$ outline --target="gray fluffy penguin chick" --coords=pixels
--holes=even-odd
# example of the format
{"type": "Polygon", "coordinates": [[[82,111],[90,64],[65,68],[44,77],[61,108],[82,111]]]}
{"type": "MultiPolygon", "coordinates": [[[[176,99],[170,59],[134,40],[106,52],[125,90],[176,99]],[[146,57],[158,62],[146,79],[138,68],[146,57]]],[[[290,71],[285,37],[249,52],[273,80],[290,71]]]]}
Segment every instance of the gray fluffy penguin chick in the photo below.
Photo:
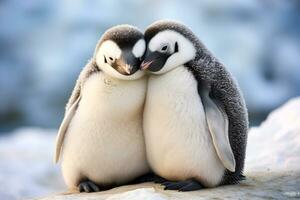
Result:
{"type": "Polygon", "coordinates": [[[148,162],[154,173],[167,180],[162,181],[165,188],[183,191],[197,190],[203,187],[213,187],[225,184],[235,184],[244,178],[243,174],[248,126],[248,116],[243,96],[235,80],[223,65],[211,54],[190,29],[180,23],[172,21],[159,21],[150,25],[144,33],[147,45],[146,55],[140,68],[151,73],[148,83],[147,95],[145,105],[143,122],[147,156],[148,162]]]}
{"type": "Polygon", "coordinates": [[[55,158],[56,163],[61,156],[61,163],[63,176],[67,186],[70,190],[78,189],[85,192],[94,192],[110,188],[119,185],[127,183],[138,177],[148,172],[149,168],[147,163],[145,149],[142,124],[143,107],[146,95],[147,79],[139,68],[146,46],[143,35],[137,28],[127,25],[119,25],[111,28],[107,30],[97,44],[93,58],[89,62],[83,69],[79,76],[74,89],[66,107],[65,116],[60,127],[57,138],[55,158]]]}

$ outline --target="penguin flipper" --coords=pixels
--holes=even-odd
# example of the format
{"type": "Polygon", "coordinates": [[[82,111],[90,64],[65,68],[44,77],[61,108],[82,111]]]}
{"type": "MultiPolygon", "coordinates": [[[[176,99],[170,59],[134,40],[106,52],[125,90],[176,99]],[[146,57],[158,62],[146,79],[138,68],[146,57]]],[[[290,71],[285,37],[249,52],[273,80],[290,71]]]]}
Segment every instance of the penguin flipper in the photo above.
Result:
{"type": "Polygon", "coordinates": [[[225,111],[217,100],[213,99],[209,96],[210,88],[204,88],[200,89],[200,94],[204,108],[208,127],[210,133],[212,137],[214,146],[218,155],[225,168],[234,173],[236,164],[229,140],[229,122],[228,117],[225,111]]]}
{"type": "Polygon", "coordinates": [[[91,75],[95,73],[100,72],[100,67],[99,69],[97,65],[95,59],[91,59],[84,67],[79,76],[76,82],[75,86],[69,99],[66,106],[65,116],[63,120],[59,129],[56,141],[56,148],[55,153],[54,162],[57,163],[59,159],[62,146],[67,129],[74,115],[81,97],[81,91],[82,87],[85,82],[90,76],[91,75]]]}
{"type": "Polygon", "coordinates": [[[60,126],[57,137],[56,141],[56,145],[55,158],[54,162],[57,163],[59,159],[62,147],[62,146],[67,129],[75,113],[78,106],[79,102],[81,98],[81,96],[79,96],[73,104],[66,112],[65,116],[60,126]]]}

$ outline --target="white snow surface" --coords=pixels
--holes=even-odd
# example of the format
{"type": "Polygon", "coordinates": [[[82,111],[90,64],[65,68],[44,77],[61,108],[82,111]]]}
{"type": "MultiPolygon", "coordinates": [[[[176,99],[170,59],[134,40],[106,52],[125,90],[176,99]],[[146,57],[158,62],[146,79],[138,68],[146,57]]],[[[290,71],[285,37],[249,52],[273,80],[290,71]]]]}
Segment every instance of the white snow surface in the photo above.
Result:
{"type": "Polygon", "coordinates": [[[56,130],[47,130],[36,128],[21,128],[8,135],[0,136],[0,200],[11,200],[27,198],[39,196],[62,190],[64,187],[60,172],[59,167],[53,164],[53,157],[54,145],[56,130]]]}
{"type": "Polygon", "coordinates": [[[126,192],[120,194],[116,194],[106,199],[107,200],[164,200],[168,199],[166,198],[161,194],[157,193],[154,189],[155,188],[140,188],[142,189],[138,189],[126,192]]]}
{"type": "Polygon", "coordinates": [[[246,155],[246,162],[245,167],[246,171],[250,171],[257,170],[255,171],[268,170],[300,170],[300,98],[294,98],[278,109],[272,112],[264,122],[258,127],[251,128],[248,135],[248,143],[246,155]]]}
{"type": "MultiPolygon", "coordinates": [[[[53,155],[56,130],[48,130],[36,128],[20,128],[9,134],[3,135],[0,138],[0,200],[11,200],[29,198],[48,195],[48,194],[60,192],[66,189],[63,183],[61,174],[58,166],[53,164],[53,155]]],[[[252,128],[249,132],[245,168],[246,172],[261,171],[279,171],[300,170],[300,97],[290,101],[280,108],[271,113],[267,119],[261,126],[252,128]]],[[[157,193],[151,188],[145,188],[111,196],[108,200],[121,199],[150,199],[163,200],[165,197],[157,193]]]]}

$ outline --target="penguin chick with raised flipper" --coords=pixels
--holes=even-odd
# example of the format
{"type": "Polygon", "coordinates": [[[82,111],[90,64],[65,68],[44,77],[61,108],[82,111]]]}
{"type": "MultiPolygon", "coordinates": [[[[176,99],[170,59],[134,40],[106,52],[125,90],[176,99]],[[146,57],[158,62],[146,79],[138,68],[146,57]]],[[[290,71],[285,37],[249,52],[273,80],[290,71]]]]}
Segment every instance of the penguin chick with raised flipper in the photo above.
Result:
{"type": "Polygon", "coordinates": [[[78,189],[85,192],[94,192],[106,189],[129,182],[141,175],[147,173],[149,169],[146,158],[145,147],[142,128],[143,105],[145,100],[147,79],[142,71],[138,70],[146,47],[145,41],[141,32],[134,27],[127,25],[120,25],[107,30],[97,44],[94,55],[90,62],[84,67],[80,75],[70,98],[67,104],[65,116],[59,130],[57,138],[55,162],[58,162],[60,155],[63,177],[69,189],[78,189]]]}
{"type": "Polygon", "coordinates": [[[242,178],[247,138],[248,122],[247,112],[242,95],[234,79],[222,64],[207,50],[190,29],[180,23],[172,21],[158,21],[149,26],[144,34],[147,44],[147,48],[144,60],[141,66],[142,71],[147,69],[151,74],[148,83],[147,95],[145,105],[143,122],[147,156],[148,162],[154,173],[166,179],[163,183],[166,189],[171,189],[183,191],[197,190],[203,187],[213,187],[224,184],[233,184],[239,182],[242,178]]]}

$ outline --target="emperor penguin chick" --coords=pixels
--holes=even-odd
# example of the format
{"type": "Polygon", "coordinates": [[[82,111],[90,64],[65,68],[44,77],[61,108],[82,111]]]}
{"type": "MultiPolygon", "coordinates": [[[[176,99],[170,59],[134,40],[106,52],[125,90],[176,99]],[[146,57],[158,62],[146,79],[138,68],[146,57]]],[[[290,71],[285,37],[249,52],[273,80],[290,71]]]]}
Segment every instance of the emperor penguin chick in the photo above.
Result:
{"type": "Polygon", "coordinates": [[[69,189],[78,189],[85,192],[92,192],[110,188],[119,185],[124,184],[148,172],[149,168],[146,159],[145,147],[143,135],[142,122],[143,107],[145,99],[147,79],[143,75],[145,73],[139,70],[140,63],[146,47],[145,41],[141,32],[133,26],[125,25],[120,25],[107,30],[97,44],[94,55],[90,62],[84,67],[78,79],[74,89],[66,107],[65,116],[59,130],[57,138],[55,161],[56,163],[61,155],[61,163],[64,179],[69,189]]]}
{"type": "Polygon", "coordinates": [[[166,179],[163,183],[167,189],[173,189],[183,191],[197,190],[203,187],[213,187],[223,184],[235,184],[243,178],[243,170],[247,138],[248,122],[247,112],[242,95],[234,79],[222,64],[216,59],[187,27],[179,23],[171,21],[159,21],[149,26],[144,34],[147,44],[145,59],[141,65],[141,69],[148,70],[151,74],[149,80],[144,112],[144,132],[148,162],[154,173],[166,179]]]}

